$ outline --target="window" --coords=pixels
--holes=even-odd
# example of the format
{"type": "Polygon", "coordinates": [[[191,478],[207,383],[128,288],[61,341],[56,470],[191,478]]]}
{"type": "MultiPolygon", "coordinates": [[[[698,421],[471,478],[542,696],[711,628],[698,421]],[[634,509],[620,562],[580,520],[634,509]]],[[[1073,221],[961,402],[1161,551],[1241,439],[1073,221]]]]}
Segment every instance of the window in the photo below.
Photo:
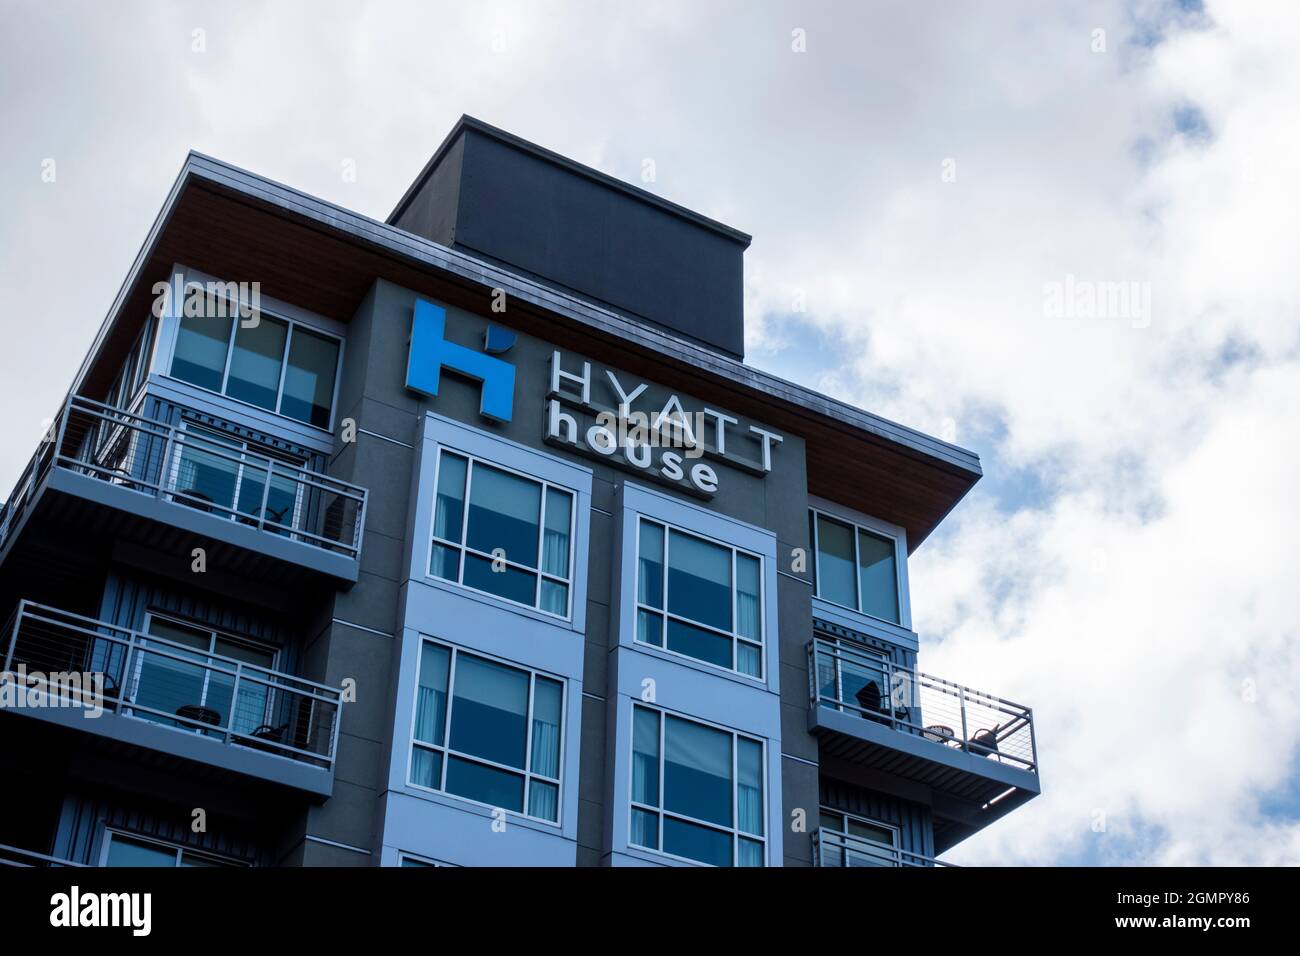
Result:
{"type": "Polygon", "coordinates": [[[636,640],[759,679],[763,676],[763,632],[761,558],[643,517],[638,519],[637,600],[636,640]]]}
{"type": "Polygon", "coordinates": [[[174,844],[127,835],[114,830],[106,830],[104,847],[101,865],[111,867],[228,867],[248,866],[246,863],[191,850],[174,844]]]}
{"type": "Polygon", "coordinates": [[[404,868],[437,868],[446,865],[434,861],[403,852],[400,852],[398,866],[404,868]]]}
{"type": "Polygon", "coordinates": [[[330,427],[341,340],[315,332],[298,323],[271,317],[263,312],[255,326],[230,313],[236,310],[234,306],[208,297],[205,315],[180,317],[170,374],[178,379],[319,428],[330,427]]]}
{"type": "Polygon", "coordinates": [[[262,519],[266,530],[286,536],[297,527],[302,507],[302,487],[293,472],[302,467],[303,461],[276,453],[271,449],[227,432],[200,427],[188,421],[183,424],[183,434],[171,478],[172,496],[183,503],[224,517],[262,519]]]}
{"type": "Polygon", "coordinates": [[[559,681],[427,640],[422,645],[414,719],[409,782],[413,785],[450,794],[552,823],[558,822],[559,805],[563,687],[559,681]]]}
{"type": "Polygon", "coordinates": [[[225,727],[232,714],[231,729],[238,733],[249,734],[269,721],[272,704],[270,687],[267,683],[249,680],[241,681],[235,697],[233,675],[212,669],[214,664],[230,669],[232,665],[213,659],[211,655],[271,670],[276,662],[276,649],[150,613],[144,627],[147,634],[170,642],[166,654],[148,652],[153,642],[145,640],[141,651],[133,656],[131,683],[133,705],[150,710],[134,712],[137,717],[175,724],[163,716],[177,713],[182,707],[200,707],[214,712],[220,717],[216,726],[225,727]],[[191,650],[187,653],[170,645],[180,645],[191,650]]]}
{"type": "Polygon", "coordinates": [[[816,594],[823,599],[895,624],[901,624],[896,542],[894,538],[836,519],[817,511],[811,511],[810,522],[815,554],[816,594]]]}
{"type": "Polygon", "coordinates": [[[818,641],[816,660],[816,675],[820,705],[869,719],[892,715],[906,720],[908,712],[903,705],[904,686],[893,678],[895,671],[884,653],[856,642],[832,641],[818,641]]]}
{"type": "Polygon", "coordinates": [[[838,867],[899,866],[898,840],[900,831],[894,826],[858,817],[833,809],[822,807],[820,813],[820,835],[821,865],[838,867]]]}
{"type": "Polygon", "coordinates": [[[765,819],[764,748],[762,741],[639,705],[633,705],[630,844],[713,866],[764,866],[765,855],[764,823],[765,819]]]}
{"type": "Polygon", "coordinates": [[[574,493],[447,449],[440,449],[436,478],[436,494],[429,575],[563,618],[570,617],[573,552],[574,493]]]}
{"type": "Polygon", "coordinates": [[[105,404],[126,410],[146,379],[154,338],[154,320],[152,315],[147,318],[143,328],[138,335],[105,398],[105,404]]]}

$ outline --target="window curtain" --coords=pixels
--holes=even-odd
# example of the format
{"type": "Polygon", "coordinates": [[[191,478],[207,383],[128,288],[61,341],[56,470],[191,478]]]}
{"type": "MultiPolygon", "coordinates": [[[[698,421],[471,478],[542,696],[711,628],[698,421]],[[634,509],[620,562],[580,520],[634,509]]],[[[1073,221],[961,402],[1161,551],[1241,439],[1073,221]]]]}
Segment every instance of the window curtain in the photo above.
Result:
{"type": "Polygon", "coordinates": [[[545,719],[535,718],[533,722],[532,755],[532,764],[531,768],[533,772],[551,778],[559,778],[560,729],[558,724],[545,719]]]}
{"type": "Polygon", "coordinates": [[[762,746],[755,741],[739,737],[737,741],[737,827],[743,832],[761,836],[764,832],[763,823],[762,746]]]}
{"type": "Polygon", "coordinates": [[[432,687],[420,686],[417,693],[417,708],[414,735],[416,739],[427,742],[441,742],[443,718],[445,711],[445,693],[432,687]]]}

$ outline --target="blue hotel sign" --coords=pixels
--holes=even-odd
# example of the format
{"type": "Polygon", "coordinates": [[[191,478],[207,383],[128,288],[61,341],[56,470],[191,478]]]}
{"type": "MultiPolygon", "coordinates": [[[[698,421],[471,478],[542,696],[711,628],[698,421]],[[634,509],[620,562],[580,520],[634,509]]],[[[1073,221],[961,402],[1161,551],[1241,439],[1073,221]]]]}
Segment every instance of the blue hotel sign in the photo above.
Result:
{"type": "Polygon", "coordinates": [[[443,308],[423,300],[416,300],[406,379],[407,388],[435,397],[438,393],[442,368],[451,369],[481,383],[480,413],[485,417],[504,423],[511,422],[516,368],[511,363],[487,353],[504,353],[515,343],[515,333],[490,325],[485,335],[484,352],[479,352],[445,339],[446,313],[443,308]]]}
{"type": "MultiPolygon", "coordinates": [[[[651,408],[637,408],[649,385],[635,382],[631,388],[613,369],[605,369],[602,379],[593,375],[592,363],[583,361],[579,371],[562,369],[560,352],[552,354],[550,389],[546,397],[545,442],[603,460],[704,498],[717,492],[719,477],[712,464],[698,459],[707,457],[763,477],[772,470],[773,451],[784,440],[779,434],[708,407],[688,414],[676,394],[651,408]],[[593,381],[602,381],[609,392],[607,406],[592,403],[593,381]],[[594,424],[582,419],[595,412],[594,424]]],[[[512,421],[515,365],[499,357],[516,343],[515,332],[489,324],[481,351],[446,340],[446,310],[428,301],[416,300],[406,378],[407,388],[436,398],[444,368],[481,383],[480,414],[503,424],[512,421]]]]}

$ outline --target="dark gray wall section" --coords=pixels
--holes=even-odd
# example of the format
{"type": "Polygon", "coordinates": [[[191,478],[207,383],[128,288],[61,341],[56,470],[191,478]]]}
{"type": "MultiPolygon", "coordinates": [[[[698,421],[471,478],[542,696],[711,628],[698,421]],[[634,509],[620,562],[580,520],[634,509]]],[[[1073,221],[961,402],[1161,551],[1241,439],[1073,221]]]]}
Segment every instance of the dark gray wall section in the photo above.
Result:
{"type": "Polygon", "coordinates": [[[392,219],[393,224],[421,236],[511,266],[601,304],[641,318],[737,358],[743,357],[743,255],[749,237],[668,204],[654,196],[473,121],[461,122],[392,219]]]}

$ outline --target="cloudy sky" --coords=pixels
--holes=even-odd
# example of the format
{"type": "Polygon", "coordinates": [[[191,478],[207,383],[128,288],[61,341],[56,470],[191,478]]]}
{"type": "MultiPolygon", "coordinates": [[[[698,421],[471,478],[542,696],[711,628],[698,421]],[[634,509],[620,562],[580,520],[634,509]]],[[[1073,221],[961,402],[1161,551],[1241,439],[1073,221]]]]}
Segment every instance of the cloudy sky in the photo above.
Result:
{"type": "Polygon", "coordinates": [[[0,356],[0,397],[10,438],[0,449],[0,485],[11,486],[67,385],[191,147],[382,220],[460,113],[468,113],[631,182],[653,161],[652,190],[755,235],[746,260],[749,362],[978,451],[988,475],[912,561],[913,607],[924,669],[1035,706],[1045,794],[949,854],[957,863],[1300,863],[1300,644],[1300,267],[1300,179],[1295,171],[1300,80],[1300,6],[1290,1],[1200,2],[653,3],[82,3],[2,1],[0,43],[0,319],[9,335],[0,356]],[[1127,315],[1095,290],[1134,292],[1127,315]]]}

